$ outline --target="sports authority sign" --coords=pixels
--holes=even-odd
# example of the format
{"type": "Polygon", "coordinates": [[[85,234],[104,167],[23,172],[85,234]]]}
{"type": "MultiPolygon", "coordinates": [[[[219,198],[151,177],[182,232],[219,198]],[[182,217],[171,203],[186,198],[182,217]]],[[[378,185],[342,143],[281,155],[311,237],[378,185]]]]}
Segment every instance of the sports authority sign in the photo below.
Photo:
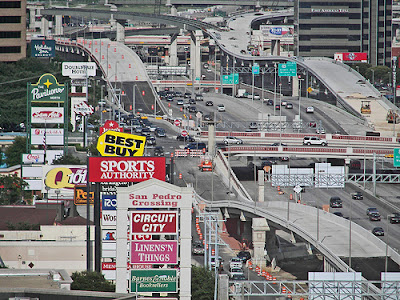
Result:
{"type": "Polygon", "coordinates": [[[177,264],[178,262],[177,256],[178,250],[178,241],[131,241],[130,263],[135,264],[177,264]]]}
{"type": "Polygon", "coordinates": [[[137,156],[143,156],[146,137],[129,134],[120,132],[112,131],[107,131],[98,138],[97,149],[102,156],[126,156],[130,157],[137,156]]]}
{"type": "Polygon", "coordinates": [[[96,75],[96,63],[92,62],[63,62],[62,65],[62,75],[74,78],[83,78],[96,75]]]}
{"type": "Polygon", "coordinates": [[[89,182],[138,182],[154,178],[165,181],[165,157],[89,157],[89,182]]]}
{"type": "Polygon", "coordinates": [[[31,123],[55,123],[60,124],[64,123],[64,108],[58,107],[32,107],[31,110],[31,123]]]}
{"type": "Polygon", "coordinates": [[[178,227],[178,220],[177,222],[178,213],[175,211],[134,211],[130,213],[131,227],[131,234],[152,234],[156,235],[163,234],[176,234],[178,227]]]}
{"type": "Polygon", "coordinates": [[[51,74],[43,74],[39,79],[36,84],[29,84],[29,82],[27,86],[28,92],[28,101],[33,102],[42,103],[46,102],[63,103],[67,100],[67,90],[64,84],[58,84],[57,79],[51,74]]]}

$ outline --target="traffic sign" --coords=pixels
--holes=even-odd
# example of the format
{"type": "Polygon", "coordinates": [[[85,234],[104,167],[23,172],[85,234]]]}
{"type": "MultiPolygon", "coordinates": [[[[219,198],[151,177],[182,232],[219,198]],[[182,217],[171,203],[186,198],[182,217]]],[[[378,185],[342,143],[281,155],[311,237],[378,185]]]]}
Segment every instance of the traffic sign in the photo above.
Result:
{"type": "Polygon", "coordinates": [[[234,73],[234,74],[225,75],[221,76],[221,78],[222,84],[239,84],[239,75],[238,73],[234,73]]]}
{"type": "Polygon", "coordinates": [[[196,118],[200,119],[202,117],[202,113],[201,112],[197,112],[196,114],[196,118]]]}
{"type": "Polygon", "coordinates": [[[394,157],[393,163],[394,167],[400,167],[400,148],[394,148],[393,151],[393,159],[394,157]]]}
{"type": "Polygon", "coordinates": [[[181,121],[179,119],[175,119],[177,120],[174,120],[174,125],[179,127],[181,125],[181,121]]]}
{"type": "Polygon", "coordinates": [[[288,62],[285,64],[278,64],[278,75],[281,76],[297,76],[297,63],[295,62],[288,62]]]}
{"type": "Polygon", "coordinates": [[[255,75],[259,75],[260,71],[260,67],[256,62],[252,67],[252,73],[255,75]]]}
{"type": "Polygon", "coordinates": [[[293,190],[295,190],[293,191],[297,193],[297,194],[301,192],[302,191],[302,187],[298,185],[296,185],[293,190]]]}
{"type": "Polygon", "coordinates": [[[185,137],[188,136],[188,132],[186,130],[182,130],[181,135],[181,136],[185,137]]]}
{"type": "Polygon", "coordinates": [[[310,87],[308,87],[307,90],[308,93],[310,93],[314,90],[310,87]]]}

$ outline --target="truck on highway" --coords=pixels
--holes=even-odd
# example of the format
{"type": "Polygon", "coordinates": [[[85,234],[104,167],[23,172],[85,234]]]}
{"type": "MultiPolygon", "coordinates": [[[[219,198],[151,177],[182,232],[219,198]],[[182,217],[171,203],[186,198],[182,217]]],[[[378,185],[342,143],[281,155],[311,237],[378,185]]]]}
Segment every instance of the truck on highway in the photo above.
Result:
{"type": "Polygon", "coordinates": [[[238,89],[237,94],[237,96],[235,97],[240,98],[247,98],[248,94],[249,93],[245,90],[247,89],[238,89]]]}

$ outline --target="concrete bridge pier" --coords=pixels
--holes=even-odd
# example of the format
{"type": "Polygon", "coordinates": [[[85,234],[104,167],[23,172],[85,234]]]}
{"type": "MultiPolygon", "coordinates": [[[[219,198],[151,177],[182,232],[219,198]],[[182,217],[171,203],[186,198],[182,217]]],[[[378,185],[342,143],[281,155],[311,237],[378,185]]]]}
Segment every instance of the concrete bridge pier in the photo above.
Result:
{"type": "Polygon", "coordinates": [[[265,191],[264,182],[265,175],[264,174],[264,170],[258,170],[258,198],[258,202],[264,202],[264,196],[265,198],[264,189],[265,191]]]}
{"type": "Polygon", "coordinates": [[[292,86],[292,97],[298,97],[299,95],[299,78],[296,76],[292,76],[292,81],[293,79],[292,86]]]}
{"type": "Polygon", "coordinates": [[[266,238],[266,232],[271,230],[265,218],[253,218],[252,221],[252,240],[254,249],[253,258],[253,262],[261,267],[265,267],[266,266],[266,262],[264,250],[265,246],[266,238]]]}
{"type": "Polygon", "coordinates": [[[201,77],[201,53],[200,42],[203,37],[203,33],[199,30],[195,30],[197,31],[191,32],[191,38],[190,59],[190,67],[192,71],[191,77],[192,76],[194,80],[201,77]]]}
{"type": "Polygon", "coordinates": [[[176,6],[172,5],[171,8],[171,15],[173,16],[177,16],[177,10],[176,6]]]}
{"type": "Polygon", "coordinates": [[[178,36],[179,35],[175,34],[171,36],[171,44],[169,50],[169,65],[172,66],[178,66],[178,62],[177,47],[177,38],[178,36]]]}
{"type": "Polygon", "coordinates": [[[64,34],[64,30],[62,29],[64,29],[62,21],[62,15],[56,15],[55,18],[55,35],[62,35],[64,34]]]}
{"type": "Polygon", "coordinates": [[[115,23],[116,29],[116,41],[124,43],[125,41],[125,26],[120,23],[125,21],[118,21],[118,19],[115,23]]]}
{"type": "Polygon", "coordinates": [[[280,40],[272,40],[271,43],[271,55],[278,56],[280,56],[280,40]]]}
{"type": "Polygon", "coordinates": [[[41,24],[40,28],[41,30],[41,34],[47,38],[48,36],[49,38],[49,20],[45,17],[43,16],[41,20],[41,24]]]}

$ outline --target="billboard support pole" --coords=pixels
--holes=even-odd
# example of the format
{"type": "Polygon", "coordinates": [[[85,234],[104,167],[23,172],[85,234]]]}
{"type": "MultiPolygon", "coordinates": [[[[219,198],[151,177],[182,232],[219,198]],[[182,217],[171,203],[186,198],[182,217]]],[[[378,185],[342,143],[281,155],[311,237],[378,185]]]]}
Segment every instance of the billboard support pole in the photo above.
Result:
{"type": "Polygon", "coordinates": [[[95,182],[94,201],[94,212],[95,234],[95,271],[100,273],[101,271],[101,237],[100,216],[100,184],[98,181],[96,184],[95,182]]]}
{"type": "Polygon", "coordinates": [[[87,166],[87,189],[86,214],[86,244],[86,248],[87,270],[89,273],[91,270],[91,251],[90,230],[90,193],[89,172],[89,152],[87,152],[86,164],[87,166]]]}

